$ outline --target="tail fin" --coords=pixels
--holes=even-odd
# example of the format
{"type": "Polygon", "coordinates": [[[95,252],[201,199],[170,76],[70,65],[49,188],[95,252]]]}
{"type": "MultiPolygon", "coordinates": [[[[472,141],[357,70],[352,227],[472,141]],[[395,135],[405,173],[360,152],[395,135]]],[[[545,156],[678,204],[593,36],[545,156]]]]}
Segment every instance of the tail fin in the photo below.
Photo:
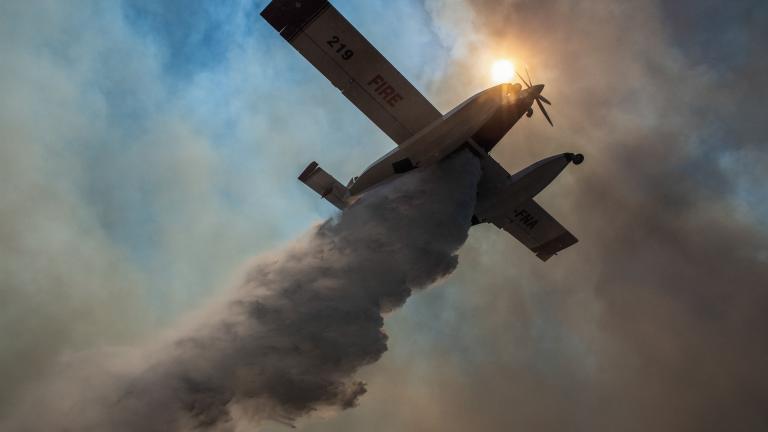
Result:
{"type": "Polygon", "coordinates": [[[298,178],[301,181],[340,210],[344,210],[348,204],[347,199],[349,195],[348,189],[332,176],[324,170],[318,166],[317,162],[312,161],[305,169],[298,178]]]}

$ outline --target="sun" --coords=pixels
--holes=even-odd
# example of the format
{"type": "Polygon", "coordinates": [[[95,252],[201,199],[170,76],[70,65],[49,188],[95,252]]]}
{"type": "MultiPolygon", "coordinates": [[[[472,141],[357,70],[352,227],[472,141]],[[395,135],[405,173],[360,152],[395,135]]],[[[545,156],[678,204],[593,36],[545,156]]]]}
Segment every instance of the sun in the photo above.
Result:
{"type": "Polygon", "coordinates": [[[491,69],[491,73],[492,79],[495,84],[507,83],[513,81],[515,74],[515,66],[510,60],[504,59],[499,59],[494,62],[491,69]]]}

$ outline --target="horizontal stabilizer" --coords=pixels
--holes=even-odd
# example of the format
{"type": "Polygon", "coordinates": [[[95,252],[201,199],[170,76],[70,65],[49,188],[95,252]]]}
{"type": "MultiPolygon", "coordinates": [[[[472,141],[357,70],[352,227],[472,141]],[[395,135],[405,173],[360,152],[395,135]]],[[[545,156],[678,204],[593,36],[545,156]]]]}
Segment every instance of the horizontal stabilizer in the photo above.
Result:
{"type": "Polygon", "coordinates": [[[300,175],[298,179],[304,183],[340,210],[343,210],[347,205],[347,199],[349,195],[348,189],[332,176],[324,170],[318,166],[317,162],[312,161],[300,175]]]}

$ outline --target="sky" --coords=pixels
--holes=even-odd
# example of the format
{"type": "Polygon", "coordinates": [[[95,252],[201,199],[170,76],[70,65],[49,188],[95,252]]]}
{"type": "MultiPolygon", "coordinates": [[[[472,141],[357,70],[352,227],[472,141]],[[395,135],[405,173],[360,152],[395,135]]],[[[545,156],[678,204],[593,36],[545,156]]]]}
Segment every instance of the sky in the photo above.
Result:
{"type": "MultiPolygon", "coordinates": [[[[535,81],[545,83],[555,129],[538,116],[520,121],[492,153],[511,172],[549,155],[569,151],[584,153],[586,163],[566,170],[538,200],[581,240],[544,265],[513,239],[490,226],[473,227],[454,275],[386,316],[389,352],[359,374],[369,385],[357,408],[337,413],[319,413],[298,422],[301,430],[563,430],[754,431],[768,428],[767,328],[768,288],[768,133],[762,101],[768,98],[768,60],[761,54],[768,39],[768,4],[755,0],[678,2],[393,0],[332,2],[442,113],[489,85],[491,60],[503,56],[529,68],[535,81]]],[[[0,416],[7,415],[15,397],[71,353],[135,344],[155,337],[232,285],[237,271],[249,258],[284,244],[335,212],[295,178],[312,159],[341,179],[351,178],[393,145],[258,16],[266,1],[5,1],[0,4],[0,351],[0,416]]],[[[285,430],[283,425],[267,425],[265,430],[285,430]]]]}

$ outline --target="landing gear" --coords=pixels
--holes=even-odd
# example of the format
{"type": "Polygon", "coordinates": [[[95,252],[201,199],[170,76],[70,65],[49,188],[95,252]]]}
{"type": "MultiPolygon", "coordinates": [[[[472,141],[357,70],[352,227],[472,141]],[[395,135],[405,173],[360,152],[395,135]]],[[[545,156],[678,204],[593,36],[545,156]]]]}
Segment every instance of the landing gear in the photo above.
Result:
{"type": "Polygon", "coordinates": [[[526,116],[529,118],[531,118],[533,114],[533,110],[531,106],[526,112],[526,116]]]}

